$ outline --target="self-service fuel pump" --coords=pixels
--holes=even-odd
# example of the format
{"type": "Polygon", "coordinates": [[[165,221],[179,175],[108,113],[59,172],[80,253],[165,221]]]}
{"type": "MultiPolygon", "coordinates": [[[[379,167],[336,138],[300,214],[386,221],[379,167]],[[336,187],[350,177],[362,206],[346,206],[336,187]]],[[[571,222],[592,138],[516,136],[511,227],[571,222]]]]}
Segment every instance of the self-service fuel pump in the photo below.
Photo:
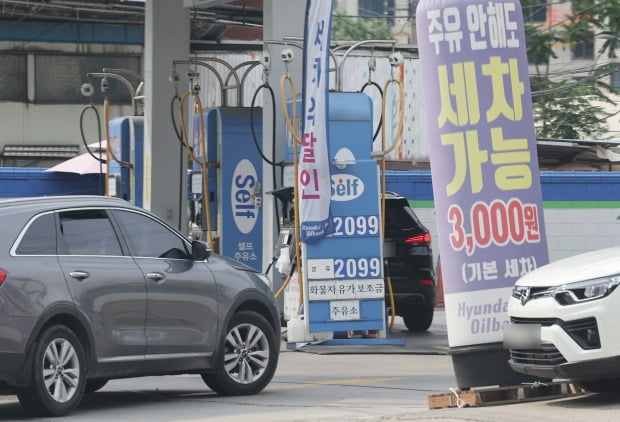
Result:
{"type": "MultiPolygon", "coordinates": [[[[380,151],[373,151],[373,140],[381,129],[373,130],[373,105],[371,99],[363,93],[329,92],[327,122],[329,137],[329,166],[331,177],[331,194],[330,217],[333,232],[317,242],[302,243],[301,254],[302,283],[293,283],[285,292],[285,316],[295,334],[288,339],[293,342],[324,338],[324,332],[370,334],[379,337],[376,341],[385,341],[386,319],[384,297],[390,286],[389,277],[384,279],[383,244],[383,190],[376,158],[381,158],[382,169],[385,174],[385,156],[395,148],[402,134],[402,114],[404,110],[404,95],[401,83],[392,76],[382,91],[378,84],[372,83],[382,95],[382,142],[380,151]],[[394,108],[399,110],[400,122],[396,127],[392,123],[386,131],[385,119],[386,98],[401,100],[394,108]],[[304,334],[299,338],[297,313],[301,313],[301,303],[294,298],[303,298],[304,334]],[[399,88],[398,93],[388,92],[393,84],[399,88]],[[392,147],[386,147],[386,132],[392,147]]],[[[289,122],[286,150],[287,161],[298,156],[301,135],[292,133],[295,127],[302,129],[295,118],[303,116],[300,108],[304,100],[298,97],[283,104],[289,122]]],[[[343,78],[342,66],[349,53],[362,42],[351,46],[340,63],[336,62],[336,81],[339,89],[343,78]]],[[[289,185],[298,178],[298,170],[288,165],[284,172],[284,183],[289,185]]],[[[393,50],[389,58],[392,69],[402,64],[402,56],[393,50]]]]}
{"type": "MultiPolygon", "coordinates": [[[[303,281],[305,318],[309,333],[381,330],[385,328],[383,267],[381,239],[379,188],[379,176],[376,161],[371,158],[373,131],[372,101],[364,93],[351,93],[329,92],[328,130],[330,134],[329,148],[331,181],[331,209],[334,232],[316,244],[302,244],[303,264],[306,268],[303,281]]],[[[296,289],[285,291],[285,313],[285,318],[293,317],[296,289]]],[[[301,101],[298,97],[295,102],[288,100],[287,109],[301,108],[301,101]]],[[[290,166],[285,169],[285,181],[290,181],[294,176],[290,166]]],[[[292,157],[295,152],[293,145],[287,145],[287,156],[292,157]]]]}
{"type": "Polygon", "coordinates": [[[142,207],[143,197],[144,145],[144,116],[127,116],[109,120],[108,141],[115,156],[119,157],[124,162],[131,163],[132,167],[122,166],[119,162],[112,160],[109,165],[108,174],[108,195],[122,198],[131,202],[137,206],[142,207]]]}
{"type": "MultiPolygon", "coordinates": [[[[227,89],[237,89],[237,103],[241,102],[241,84],[248,72],[241,79],[235,72],[243,66],[235,68],[218,59],[208,58],[203,60],[175,61],[175,65],[203,66],[212,72],[220,83],[223,106],[201,109],[199,93],[198,73],[190,69],[187,74],[190,82],[191,95],[199,106],[192,118],[192,141],[190,146],[185,129],[182,125],[183,142],[191,157],[189,198],[192,202],[190,221],[197,230],[192,229],[192,235],[199,238],[206,228],[213,250],[223,255],[230,257],[258,270],[263,270],[263,239],[262,205],[263,183],[261,155],[252,136],[262,133],[262,118],[260,112],[254,114],[253,128],[250,124],[252,117],[251,108],[239,106],[235,107],[227,106],[227,89]],[[207,61],[216,61],[226,67],[230,73],[227,78],[223,78],[207,61]],[[236,85],[224,85],[232,78],[236,81],[236,85]]],[[[183,118],[182,106],[185,100],[180,100],[180,114],[183,118]]],[[[256,64],[251,62],[248,69],[254,68],[256,64]]]]}
{"type": "MultiPolygon", "coordinates": [[[[209,183],[208,202],[210,208],[213,227],[218,227],[218,241],[219,253],[244,263],[258,270],[262,270],[263,262],[262,244],[263,240],[262,205],[263,184],[262,163],[260,155],[254,144],[249,124],[250,109],[246,107],[214,107],[204,112],[203,119],[207,141],[207,161],[220,163],[219,169],[212,168],[208,170],[209,183]]],[[[254,122],[257,133],[262,133],[262,119],[259,112],[254,122]]],[[[193,176],[192,195],[202,195],[201,189],[193,176]]],[[[200,132],[200,116],[194,116],[194,137],[200,132]]],[[[194,164],[193,174],[196,175],[201,170],[194,164]]]]}
{"type": "MultiPolygon", "coordinates": [[[[84,139],[84,145],[94,158],[106,165],[106,172],[107,178],[105,188],[106,195],[119,197],[132,202],[136,205],[142,206],[143,196],[143,169],[144,119],[139,108],[140,103],[145,98],[142,94],[143,84],[141,76],[132,70],[104,68],[101,73],[87,73],[88,78],[101,78],[101,90],[105,96],[103,108],[103,119],[106,147],[106,160],[96,156],[90,151],[90,147],[84,139]],[[132,105],[133,115],[109,120],[108,79],[120,81],[129,91],[132,105]],[[136,87],[128,79],[135,79],[138,83],[136,87]]],[[[101,121],[97,109],[91,104],[82,111],[80,118],[80,125],[83,138],[84,138],[83,119],[86,110],[91,109],[95,112],[99,129],[99,138],[101,138],[101,121]]],[[[91,83],[84,83],[81,88],[82,95],[91,96],[95,90],[91,83]]]]}

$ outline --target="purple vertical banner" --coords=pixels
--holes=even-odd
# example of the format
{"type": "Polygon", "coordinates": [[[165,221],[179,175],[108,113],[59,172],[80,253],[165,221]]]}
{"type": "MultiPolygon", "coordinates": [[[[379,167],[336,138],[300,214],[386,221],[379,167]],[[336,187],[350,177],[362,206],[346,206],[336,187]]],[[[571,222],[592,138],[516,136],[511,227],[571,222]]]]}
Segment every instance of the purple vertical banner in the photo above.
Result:
{"type": "Polygon", "coordinates": [[[327,234],[329,224],[331,187],[328,153],[328,132],[327,127],[328,113],[329,63],[330,35],[332,8],[332,0],[307,0],[304,40],[303,88],[302,106],[303,110],[303,129],[298,174],[299,188],[300,241],[307,243],[317,242],[327,234]]]}
{"type": "Polygon", "coordinates": [[[453,347],[501,342],[503,328],[509,321],[506,313],[512,286],[519,277],[548,262],[541,193],[522,12],[519,0],[490,1],[486,0],[421,0],[417,7],[416,24],[424,91],[426,120],[440,251],[442,264],[449,345],[453,347]]]}

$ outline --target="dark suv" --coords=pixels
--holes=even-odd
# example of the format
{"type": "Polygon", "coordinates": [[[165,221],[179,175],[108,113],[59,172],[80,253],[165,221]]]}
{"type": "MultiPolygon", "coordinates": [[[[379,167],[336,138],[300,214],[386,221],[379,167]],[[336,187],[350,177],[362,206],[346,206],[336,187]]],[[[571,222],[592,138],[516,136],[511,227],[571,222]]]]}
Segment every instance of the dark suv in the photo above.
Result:
{"type": "MultiPolygon", "coordinates": [[[[386,282],[389,275],[391,280],[395,303],[396,314],[402,317],[407,328],[411,331],[426,331],[430,326],[433,319],[437,288],[435,278],[431,245],[431,237],[428,230],[420,221],[409,205],[407,199],[393,192],[386,192],[386,221],[384,245],[385,273],[386,282]]],[[[386,306],[390,306],[389,293],[386,288],[386,306]]]]}
{"type": "Polygon", "coordinates": [[[149,212],[114,197],[73,197],[37,198],[0,201],[0,389],[13,391],[27,410],[39,415],[65,415],[77,407],[83,395],[101,388],[109,379],[162,374],[198,373],[211,389],[221,394],[235,395],[258,393],[270,382],[276,368],[279,352],[279,318],[272,291],[265,276],[235,261],[211,253],[202,241],[191,242],[149,212]]]}

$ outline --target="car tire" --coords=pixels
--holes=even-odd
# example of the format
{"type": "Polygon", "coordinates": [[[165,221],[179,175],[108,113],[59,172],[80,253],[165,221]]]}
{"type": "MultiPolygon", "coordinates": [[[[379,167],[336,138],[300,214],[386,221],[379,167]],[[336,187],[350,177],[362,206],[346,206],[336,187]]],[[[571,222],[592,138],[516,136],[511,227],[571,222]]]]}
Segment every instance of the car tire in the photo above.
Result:
{"type": "Polygon", "coordinates": [[[279,339],[275,330],[264,317],[253,311],[242,311],[233,316],[228,326],[219,355],[219,361],[214,372],[207,372],[202,374],[203,381],[215,392],[222,395],[249,395],[258,393],[270,382],[276,369],[279,351],[279,339]]]}
{"type": "Polygon", "coordinates": [[[99,390],[105,386],[108,382],[110,380],[106,379],[103,379],[100,378],[96,379],[90,379],[86,380],[86,382],[84,392],[86,394],[90,394],[95,392],[99,390]]]}
{"type": "Polygon", "coordinates": [[[405,325],[409,331],[414,332],[420,332],[428,330],[432,323],[434,314],[434,306],[421,306],[406,312],[402,315],[405,325]]]}
{"type": "Polygon", "coordinates": [[[30,386],[19,390],[17,396],[22,406],[29,412],[38,416],[63,416],[69,414],[79,405],[84,392],[87,369],[85,355],[82,345],[76,335],[67,327],[60,325],[53,325],[44,330],[39,337],[36,344],[32,364],[32,376],[30,386]]]}

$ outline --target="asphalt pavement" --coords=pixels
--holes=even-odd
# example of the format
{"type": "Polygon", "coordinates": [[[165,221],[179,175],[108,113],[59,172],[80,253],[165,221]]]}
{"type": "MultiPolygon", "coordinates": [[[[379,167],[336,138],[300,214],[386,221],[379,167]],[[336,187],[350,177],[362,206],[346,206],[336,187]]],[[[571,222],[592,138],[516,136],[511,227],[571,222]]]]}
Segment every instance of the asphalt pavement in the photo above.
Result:
{"type": "MultiPolygon", "coordinates": [[[[135,378],[111,381],[100,391],[85,397],[80,407],[71,416],[54,419],[60,421],[118,422],[123,421],[178,422],[234,422],[246,420],[254,422],[292,421],[297,422],[320,421],[434,421],[526,422],[537,421],[563,422],[568,421],[620,421],[620,396],[592,394],[560,399],[477,407],[428,410],[428,396],[438,394],[449,394],[456,386],[451,360],[447,353],[447,338],[443,310],[439,309],[428,333],[408,334],[401,320],[397,320],[389,339],[404,339],[403,345],[358,346],[297,345],[293,348],[284,345],[277,371],[270,385],[260,394],[253,396],[223,397],[211,392],[197,375],[189,375],[135,378]]],[[[0,421],[30,420],[13,396],[0,396],[0,421]]]]}

